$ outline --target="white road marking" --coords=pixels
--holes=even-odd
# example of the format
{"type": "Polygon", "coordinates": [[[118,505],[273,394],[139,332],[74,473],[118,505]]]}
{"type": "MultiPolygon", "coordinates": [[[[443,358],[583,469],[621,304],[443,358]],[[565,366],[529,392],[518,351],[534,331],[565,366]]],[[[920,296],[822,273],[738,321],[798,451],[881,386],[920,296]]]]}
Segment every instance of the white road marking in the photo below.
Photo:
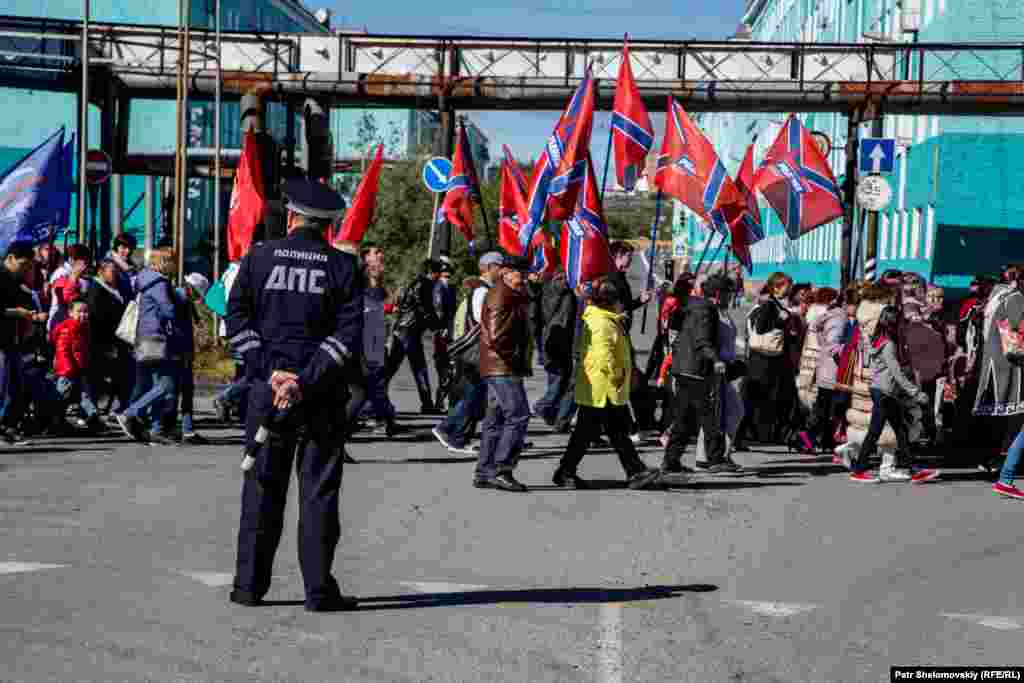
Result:
{"type": "Polygon", "coordinates": [[[596,658],[596,683],[621,683],[623,679],[622,624],[622,603],[602,603],[600,607],[599,624],[596,658]]]}
{"type": "Polygon", "coordinates": [[[398,582],[403,586],[409,587],[421,593],[432,594],[456,593],[487,590],[489,586],[483,585],[463,584],[440,582],[398,582]]]}
{"type": "Polygon", "coordinates": [[[1016,630],[1024,628],[1024,625],[1019,620],[1011,618],[979,614],[945,613],[940,613],[940,615],[947,618],[966,620],[980,625],[999,630],[1016,630]]]}
{"type": "Polygon", "coordinates": [[[9,562],[0,562],[0,574],[9,574],[30,572],[63,567],[68,565],[60,564],[41,563],[31,562],[7,561],[9,562]]]}
{"type": "Polygon", "coordinates": [[[198,581],[210,587],[224,587],[233,584],[233,574],[229,573],[207,572],[191,572],[181,571],[180,574],[198,581]]]}
{"type": "Polygon", "coordinates": [[[758,601],[733,600],[727,602],[747,608],[761,615],[775,617],[788,617],[813,610],[818,606],[813,604],[785,603],[780,602],[758,601]]]}

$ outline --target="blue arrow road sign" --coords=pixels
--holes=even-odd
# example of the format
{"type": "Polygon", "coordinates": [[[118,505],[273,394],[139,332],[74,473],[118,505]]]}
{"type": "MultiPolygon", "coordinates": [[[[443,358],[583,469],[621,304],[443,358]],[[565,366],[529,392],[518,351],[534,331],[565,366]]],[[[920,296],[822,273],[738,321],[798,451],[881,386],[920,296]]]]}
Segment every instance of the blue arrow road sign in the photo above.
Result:
{"type": "Polygon", "coordinates": [[[859,157],[859,169],[862,174],[889,174],[893,172],[895,160],[895,139],[889,138],[862,138],[860,142],[859,157]]]}
{"type": "Polygon", "coordinates": [[[438,193],[445,192],[447,189],[449,176],[451,171],[452,165],[448,159],[441,157],[434,157],[427,161],[423,167],[422,176],[423,181],[426,186],[431,192],[438,193]]]}

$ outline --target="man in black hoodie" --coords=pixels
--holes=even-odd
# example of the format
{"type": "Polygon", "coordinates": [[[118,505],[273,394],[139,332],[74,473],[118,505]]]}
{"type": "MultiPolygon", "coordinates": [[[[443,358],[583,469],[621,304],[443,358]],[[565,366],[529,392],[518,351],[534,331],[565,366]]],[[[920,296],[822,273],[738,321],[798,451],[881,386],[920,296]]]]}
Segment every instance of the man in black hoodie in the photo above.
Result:
{"type": "Polygon", "coordinates": [[[728,296],[734,285],[726,278],[715,274],[703,286],[703,298],[691,295],[679,307],[670,321],[670,327],[679,332],[673,351],[672,373],[676,383],[676,408],[662,467],[664,474],[684,474],[691,470],[682,466],[681,459],[687,443],[703,429],[707,459],[707,471],[714,473],[739,471],[739,466],[726,456],[724,435],[721,426],[721,387],[727,367],[719,357],[719,317],[718,302],[723,295],[728,296]]]}

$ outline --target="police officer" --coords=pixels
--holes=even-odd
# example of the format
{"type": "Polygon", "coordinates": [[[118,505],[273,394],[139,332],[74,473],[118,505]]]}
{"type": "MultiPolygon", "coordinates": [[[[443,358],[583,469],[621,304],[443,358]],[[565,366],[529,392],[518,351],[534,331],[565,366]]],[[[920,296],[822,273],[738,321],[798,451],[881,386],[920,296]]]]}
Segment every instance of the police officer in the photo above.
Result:
{"type": "Polygon", "coordinates": [[[330,247],[323,233],[345,205],[341,197],[325,185],[305,180],[291,180],[282,187],[288,200],[287,237],[255,245],[242,261],[230,295],[226,317],[227,334],[235,351],[244,357],[251,386],[246,431],[247,444],[261,443],[260,434],[271,433],[263,444],[249,451],[256,464],[245,473],[236,570],[230,601],[247,606],[261,605],[270,585],[274,557],[282,532],[287,491],[293,459],[299,483],[299,561],[305,587],[305,607],[311,611],[334,611],[354,608],[356,600],[343,596],[331,570],[340,534],[339,510],[344,426],[336,419],[348,396],[344,368],[360,357],[363,332],[363,278],[355,257],[330,247]]]}

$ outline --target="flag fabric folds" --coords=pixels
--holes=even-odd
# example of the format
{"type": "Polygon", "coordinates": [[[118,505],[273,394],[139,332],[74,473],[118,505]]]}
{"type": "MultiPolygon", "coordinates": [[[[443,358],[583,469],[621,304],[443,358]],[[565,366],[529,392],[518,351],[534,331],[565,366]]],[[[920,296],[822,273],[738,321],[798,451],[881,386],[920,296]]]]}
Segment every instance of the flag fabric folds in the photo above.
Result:
{"type": "Polygon", "coordinates": [[[711,214],[721,207],[739,201],[736,188],[711,143],[671,95],[669,96],[665,137],[659,154],[654,184],[660,190],[677,199],[709,223],[716,224],[711,214]]]}
{"type": "Polygon", "coordinates": [[[778,215],[790,239],[794,240],[806,233],[843,215],[842,194],[825,157],[818,148],[810,134],[795,115],[791,115],[768,151],[753,183],[778,215]]]}
{"type": "Polygon", "coordinates": [[[731,237],[731,248],[733,252],[748,271],[752,271],[752,259],[750,249],[752,245],[764,239],[765,235],[760,219],[760,213],[754,187],[754,145],[749,145],[735,181],[739,202],[723,207],[724,218],[731,237]]]}
{"type": "Polygon", "coordinates": [[[381,170],[383,163],[383,145],[379,144],[374,158],[362,179],[354,195],[352,202],[345,215],[340,229],[335,236],[334,242],[340,241],[358,243],[362,242],[369,227],[373,220],[379,187],[381,170]]]}
{"type": "Polygon", "coordinates": [[[473,205],[480,202],[480,188],[470,146],[463,126],[459,126],[451,174],[441,209],[446,219],[459,230],[470,244],[474,241],[473,220],[474,222],[473,205]]]}
{"type": "Polygon", "coordinates": [[[561,260],[566,272],[569,286],[574,290],[580,285],[613,272],[613,265],[603,213],[592,163],[588,155],[586,165],[587,169],[583,191],[578,197],[576,210],[573,216],[563,223],[560,245],[561,260]]]}
{"type": "Polygon", "coordinates": [[[0,176],[0,254],[4,254],[13,242],[27,242],[34,245],[49,241],[54,224],[68,212],[65,208],[71,188],[65,177],[66,173],[63,142],[65,130],[63,126],[0,176]]]}
{"type": "Polygon", "coordinates": [[[244,136],[242,152],[234,182],[227,222],[228,256],[229,261],[238,261],[246,254],[252,243],[256,226],[263,221],[267,204],[266,200],[257,140],[253,132],[247,131],[244,136]]]}
{"type": "Polygon", "coordinates": [[[632,191],[643,170],[645,161],[654,141],[653,127],[634,80],[629,53],[628,42],[623,49],[610,124],[611,129],[617,180],[619,185],[628,192],[632,191]]]}
{"type": "Polygon", "coordinates": [[[523,256],[525,252],[522,245],[526,243],[526,237],[520,234],[525,226],[526,209],[525,204],[526,180],[507,147],[504,147],[504,156],[501,162],[501,180],[499,202],[498,240],[501,247],[509,254],[523,256]]]}
{"type": "Polygon", "coordinates": [[[534,168],[530,179],[526,202],[527,209],[526,226],[521,230],[522,242],[522,252],[526,250],[536,230],[540,228],[545,219],[559,220],[571,217],[585,175],[595,104],[595,92],[591,72],[588,66],[586,74],[564,110],[534,168]]]}
{"type": "Polygon", "coordinates": [[[591,137],[596,95],[591,71],[588,66],[586,73],[549,139],[546,150],[554,170],[549,186],[548,209],[548,218],[552,220],[566,219],[573,214],[580,190],[583,186],[591,137]]]}
{"type": "Polygon", "coordinates": [[[61,204],[58,208],[58,213],[49,237],[51,241],[55,238],[57,231],[67,229],[70,221],[71,207],[71,201],[74,188],[74,166],[77,135],[73,133],[63,148],[62,157],[62,177],[64,185],[61,194],[61,204]]]}
{"type": "Polygon", "coordinates": [[[529,256],[531,272],[547,275],[552,274],[557,271],[559,264],[558,256],[550,235],[543,229],[536,232],[532,241],[529,256]]]}

